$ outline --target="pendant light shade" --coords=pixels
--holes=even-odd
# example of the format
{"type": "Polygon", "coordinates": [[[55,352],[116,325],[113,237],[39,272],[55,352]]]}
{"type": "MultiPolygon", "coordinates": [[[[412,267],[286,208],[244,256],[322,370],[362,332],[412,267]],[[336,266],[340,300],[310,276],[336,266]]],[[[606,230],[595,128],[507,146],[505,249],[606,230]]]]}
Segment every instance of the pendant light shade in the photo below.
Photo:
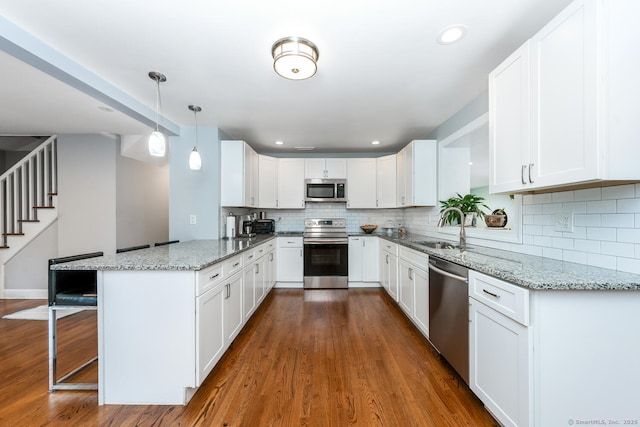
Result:
{"type": "Polygon", "coordinates": [[[274,61],[273,67],[277,74],[285,78],[295,80],[302,80],[312,77],[317,71],[317,62],[319,55],[317,47],[310,41],[300,37],[286,37],[275,42],[272,47],[272,54],[274,61]]]}
{"type": "Polygon", "coordinates": [[[156,97],[156,130],[150,134],[148,142],[148,147],[150,155],[158,157],[164,157],[166,152],[166,143],[164,135],[159,130],[159,119],[161,106],[160,95],[160,82],[166,82],[166,76],[158,72],[152,71],[147,74],[152,80],[156,81],[157,88],[156,97]]]}
{"type": "Polygon", "coordinates": [[[158,157],[164,157],[166,152],[166,142],[163,134],[158,131],[151,132],[148,142],[148,146],[150,155],[158,157]]]}
{"type": "Polygon", "coordinates": [[[201,111],[201,107],[194,105],[189,105],[188,108],[194,113],[195,127],[195,143],[194,147],[189,156],[189,168],[192,170],[201,170],[202,166],[202,160],[200,155],[197,149],[198,138],[198,134],[197,113],[201,111]]]}

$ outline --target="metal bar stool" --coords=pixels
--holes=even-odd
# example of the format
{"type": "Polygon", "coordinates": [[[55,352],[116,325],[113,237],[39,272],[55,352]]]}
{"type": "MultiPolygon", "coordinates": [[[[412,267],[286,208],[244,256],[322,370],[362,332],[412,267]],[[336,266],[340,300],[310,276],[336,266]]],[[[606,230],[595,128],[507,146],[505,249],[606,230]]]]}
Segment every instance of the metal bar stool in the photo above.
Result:
{"type": "Polygon", "coordinates": [[[62,390],[97,390],[98,383],[63,383],[70,377],[97,360],[97,356],[58,379],[56,370],[57,364],[57,311],[63,309],[74,309],[97,310],[97,270],[51,270],[51,265],[103,256],[103,252],[90,253],[53,259],[49,259],[48,264],[49,269],[48,278],[49,328],[49,391],[62,390]]]}

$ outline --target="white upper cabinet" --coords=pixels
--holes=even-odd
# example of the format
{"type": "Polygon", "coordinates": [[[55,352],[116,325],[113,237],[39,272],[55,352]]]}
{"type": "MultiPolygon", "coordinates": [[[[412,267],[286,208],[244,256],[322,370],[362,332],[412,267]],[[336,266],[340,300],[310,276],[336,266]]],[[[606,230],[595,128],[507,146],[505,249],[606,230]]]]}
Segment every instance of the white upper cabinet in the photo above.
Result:
{"type": "Polygon", "coordinates": [[[396,169],[397,207],[426,206],[435,206],[437,201],[437,141],[433,140],[414,140],[396,154],[396,169]]]}
{"type": "Polygon", "coordinates": [[[258,155],[258,174],[259,178],[258,183],[258,206],[261,208],[277,208],[278,186],[278,159],[270,156],[258,155]]]}
{"type": "Polygon", "coordinates": [[[258,207],[258,156],[252,148],[243,141],[235,140],[237,141],[221,141],[221,205],[232,207],[258,207]]]}
{"type": "Polygon", "coordinates": [[[305,193],[304,186],[305,160],[301,158],[280,158],[278,161],[278,192],[277,207],[283,209],[305,209],[304,197],[305,193]]]}
{"type": "Polygon", "coordinates": [[[376,189],[377,193],[376,198],[376,207],[381,208],[392,208],[396,207],[396,195],[397,191],[396,186],[396,154],[380,157],[376,159],[376,189]]]}
{"type": "Polygon", "coordinates": [[[348,197],[347,204],[347,208],[376,208],[376,158],[351,158],[347,160],[347,191],[348,197]]]}
{"type": "Polygon", "coordinates": [[[632,16],[638,15],[638,4],[632,0],[611,1],[595,0],[579,0],[572,3],[489,75],[490,130],[490,192],[515,192],[612,180],[640,180],[640,169],[634,163],[637,147],[635,140],[640,132],[639,109],[636,101],[640,95],[637,78],[640,73],[640,63],[637,59],[637,47],[640,43],[640,31],[632,16]]]}
{"type": "Polygon", "coordinates": [[[343,179],[347,178],[347,160],[340,158],[308,158],[304,160],[304,178],[309,179],[317,178],[322,179],[343,179]]]}

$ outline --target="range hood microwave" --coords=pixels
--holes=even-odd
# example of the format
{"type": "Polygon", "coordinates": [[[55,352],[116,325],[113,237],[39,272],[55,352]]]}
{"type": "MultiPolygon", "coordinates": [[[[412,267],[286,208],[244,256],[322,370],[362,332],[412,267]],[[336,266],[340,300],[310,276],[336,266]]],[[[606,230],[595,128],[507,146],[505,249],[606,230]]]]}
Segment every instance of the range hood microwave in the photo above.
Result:
{"type": "Polygon", "coordinates": [[[347,198],[346,189],[346,180],[342,179],[305,179],[305,202],[346,202],[347,198]]]}

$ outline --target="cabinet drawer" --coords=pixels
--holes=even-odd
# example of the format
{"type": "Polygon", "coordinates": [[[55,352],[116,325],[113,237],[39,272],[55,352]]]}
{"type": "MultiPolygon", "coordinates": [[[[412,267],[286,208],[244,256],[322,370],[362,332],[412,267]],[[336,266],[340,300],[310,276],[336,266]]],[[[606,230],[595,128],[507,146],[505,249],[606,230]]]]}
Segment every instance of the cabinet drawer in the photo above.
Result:
{"type": "Polygon", "coordinates": [[[483,303],[510,318],[520,323],[525,326],[529,325],[529,290],[475,271],[469,271],[469,296],[483,303]]]}
{"type": "Polygon", "coordinates": [[[265,255],[267,253],[268,249],[266,244],[262,244],[264,245],[261,245],[254,250],[255,258],[256,259],[258,259],[265,255]]]}
{"type": "Polygon", "coordinates": [[[419,267],[426,271],[428,268],[428,255],[424,253],[411,249],[404,247],[399,247],[399,257],[407,261],[412,264],[416,267],[419,267]]]}
{"type": "Polygon", "coordinates": [[[242,256],[244,265],[248,265],[254,262],[257,258],[255,249],[251,250],[248,250],[244,252],[243,252],[242,256]]]}
{"type": "Polygon", "coordinates": [[[225,276],[230,277],[234,274],[239,271],[243,268],[243,259],[242,255],[238,255],[225,261],[225,276]]]}
{"type": "Polygon", "coordinates": [[[197,295],[201,295],[213,287],[224,279],[224,262],[222,262],[206,268],[198,273],[198,280],[197,295]]]}
{"type": "Polygon", "coordinates": [[[382,250],[390,253],[396,256],[398,255],[398,245],[395,243],[390,242],[384,239],[380,239],[380,246],[382,250]]]}
{"type": "Polygon", "coordinates": [[[278,239],[278,247],[280,248],[297,247],[302,248],[303,244],[303,242],[302,237],[281,237],[279,238],[278,239]]]}

